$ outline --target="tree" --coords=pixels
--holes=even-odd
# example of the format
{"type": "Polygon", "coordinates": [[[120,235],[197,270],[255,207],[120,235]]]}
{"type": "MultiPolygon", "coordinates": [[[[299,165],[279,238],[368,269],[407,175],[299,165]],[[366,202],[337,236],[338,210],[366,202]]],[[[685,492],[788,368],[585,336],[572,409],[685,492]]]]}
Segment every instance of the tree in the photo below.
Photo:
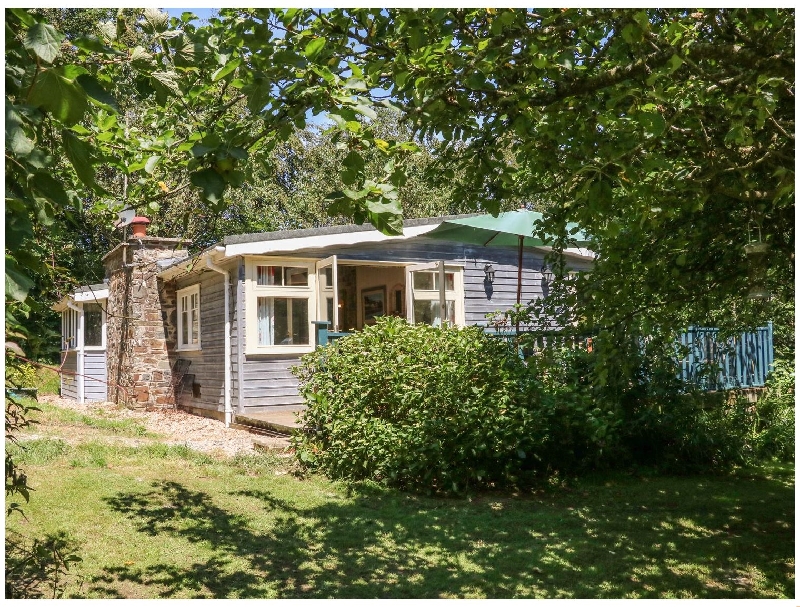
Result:
{"type": "Polygon", "coordinates": [[[727,320],[747,324],[766,314],[770,304],[746,301],[748,224],[772,249],[769,285],[779,302],[793,300],[794,20],[790,10],[527,10],[462,9],[396,10],[226,9],[204,27],[194,27],[188,14],[177,20],[150,8],[137,19],[122,12],[99,28],[103,36],[69,39],[70,64],[56,65],[63,41],[58,31],[17,8],[7,14],[7,161],[7,218],[18,231],[8,258],[10,293],[23,299],[32,284],[25,274],[41,253],[18,255],[32,236],[28,224],[45,225],[56,210],[89,203],[102,210],[131,199],[157,213],[160,203],[193,192],[213,214],[224,214],[231,192],[254,180],[255,168],[306,125],[307,115],[325,113],[332,122],[332,141],[346,150],[339,173],[343,187],[328,196],[328,212],[397,233],[402,211],[398,196],[420,153],[420,141],[441,141],[440,155],[424,176],[451,179],[462,173],[454,198],[474,208],[496,211],[510,200],[536,201],[549,209],[545,230],[556,235],[556,249],[567,243],[566,222],[576,221],[593,235],[599,262],[590,278],[581,278],[585,313],[591,321],[614,325],[637,317],[659,327],[727,320]],[[376,107],[395,107],[410,132],[381,135],[376,107]],[[44,170],[65,151],[72,168],[54,180],[44,170]],[[144,43],[130,50],[121,42],[134,30],[144,43]],[[111,185],[101,179],[110,167],[126,177],[111,185]],[[129,109],[119,108],[122,86],[129,109]],[[379,171],[367,160],[380,157],[379,171]]]}

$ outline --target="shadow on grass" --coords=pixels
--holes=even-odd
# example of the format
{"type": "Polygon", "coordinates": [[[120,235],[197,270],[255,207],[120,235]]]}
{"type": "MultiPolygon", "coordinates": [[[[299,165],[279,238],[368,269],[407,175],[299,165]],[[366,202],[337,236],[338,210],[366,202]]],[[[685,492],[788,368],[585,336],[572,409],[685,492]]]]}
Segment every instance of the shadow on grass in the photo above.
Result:
{"type": "Polygon", "coordinates": [[[214,559],[185,568],[163,565],[137,569],[122,567],[107,568],[92,590],[110,597],[120,584],[153,586],[165,598],[179,595],[212,598],[296,597],[391,598],[452,596],[584,598],[645,597],[764,598],[789,597],[793,594],[794,488],[785,478],[662,479],[605,483],[586,492],[569,491],[522,498],[483,496],[471,502],[415,497],[389,491],[362,492],[351,499],[332,499],[322,505],[299,508],[264,490],[247,490],[231,494],[252,501],[253,517],[266,516],[272,523],[254,531],[253,518],[233,515],[214,504],[212,496],[175,482],[157,483],[147,492],[119,494],[107,501],[111,508],[135,520],[139,531],[154,538],[167,535],[214,547],[214,559]]]}

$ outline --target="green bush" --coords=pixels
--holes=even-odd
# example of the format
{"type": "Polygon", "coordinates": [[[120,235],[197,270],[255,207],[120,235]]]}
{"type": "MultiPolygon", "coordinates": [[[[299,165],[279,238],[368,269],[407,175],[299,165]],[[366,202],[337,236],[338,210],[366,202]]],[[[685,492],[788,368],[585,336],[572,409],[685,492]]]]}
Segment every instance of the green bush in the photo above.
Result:
{"type": "Polygon", "coordinates": [[[37,386],[37,376],[35,367],[28,363],[20,362],[15,359],[9,359],[7,356],[6,361],[5,381],[7,388],[33,388],[37,386]]]}
{"type": "Polygon", "coordinates": [[[307,430],[293,439],[300,463],[335,478],[354,480],[371,479],[407,489],[459,493],[478,487],[512,485],[525,464],[531,469],[539,466],[538,451],[546,440],[547,430],[535,408],[546,408],[540,385],[528,371],[523,361],[502,341],[485,335],[480,327],[440,329],[424,325],[411,325],[400,319],[386,316],[373,325],[303,357],[301,365],[295,369],[307,407],[302,420],[307,430]]]}
{"type": "Polygon", "coordinates": [[[784,461],[792,461],[795,454],[795,377],[793,360],[777,360],[774,365],[773,370],[767,378],[765,395],[758,401],[756,410],[757,418],[757,452],[760,459],[775,458],[784,461]]]}

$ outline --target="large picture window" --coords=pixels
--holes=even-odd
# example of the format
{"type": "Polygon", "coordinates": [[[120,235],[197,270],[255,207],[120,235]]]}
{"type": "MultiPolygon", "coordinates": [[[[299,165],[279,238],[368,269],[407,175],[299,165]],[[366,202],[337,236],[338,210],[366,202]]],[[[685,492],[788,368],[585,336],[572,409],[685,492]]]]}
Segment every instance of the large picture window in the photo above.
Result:
{"type": "Polygon", "coordinates": [[[314,263],[293,261],[250,259],[247,263],[247,352],[252,353],[298,353],[310,351],[313,346],[313,332],[310,325],[314,315],[314,292],[315,280],[314,263]]]}
{"type": "Polygon", "coordinates": [[[200,285],[196,285],[177,291],[178,307],[178,350],[195,350],[200,349],[201,345],[200,338],[200,285]]]}

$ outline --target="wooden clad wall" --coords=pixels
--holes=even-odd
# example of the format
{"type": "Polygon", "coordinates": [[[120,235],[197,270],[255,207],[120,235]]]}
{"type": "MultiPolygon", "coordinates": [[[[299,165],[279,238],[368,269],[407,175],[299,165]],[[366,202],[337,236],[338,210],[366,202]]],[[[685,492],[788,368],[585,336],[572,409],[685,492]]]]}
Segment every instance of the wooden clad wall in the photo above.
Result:
{"type": "MultiPolygon", "coordinates": [[[[191,361],[188,369],[180,404],[212,413],[214,417],[220,417],[224,412],[224,278],[222,274],[208,269],[199,274],[193,274],[177,281],[176,288],[178,290],[200,283],[200,335],[201,349],[176,351],[174,357],[191,361]]],[[[224,267],[230,271],[231,292],[235,295],[238,282],[237,261],[224,267]]],[[[234,319],[235,299],[231,298],[231,318],[234,319]]],[[[235,340],[232,335],[232,348],[235,352],[235,340]]],[[[236,325],[232,321],[232,331],[236,325]]]]}
{"type": "MultiPolygon", "coordinates": [[[[518,249],[512,248],[487,248],[418,237],[412,240],[347,246],[322,250],[308,249],[290,254],[275,254],[282,257],[324,258],[335,254],[339,256],[341,265],[351,261],[384,261],[410,263],[422,263],[441,260],[464,267],[465,313],[467,324],[486,324],[486,314],[498,310],[507,310],[516,302],[518,249]],[[492,262],[495,272],[495,281],[489,288],[484,282],[484,265],[492,262]]],[[[244,264],[240,261],[236,291],[233,349],[234,366],[234,406],[237,413],[255,412],[293,407],[303,402],[297,392],[298,381],[291,372],[291,367],[299,363],[299,356],[271,355],[243,356],[237,361],[238,336],[246,334],[244,290],[244,264]]],[[[544,260],[544,252],[526,249],[523,256],[523,279],[522,302],[541,297],[546,288],[540,273],[544,260]]],[[[575,269],[588,269],[591,262],[575,259],[575,269]]],[[[203,312],[204,289],[201,285],[201,319],[203,312]]],[[[203,344],[206,339],[206,330],[203,324],[203,344]]]]}
{"type": "Polygon", "coordinates": [[[84,397],[87,401],[107,401],[107,375],[106,352],[104,351],[85,351],[84,356],[84,397]]]}

